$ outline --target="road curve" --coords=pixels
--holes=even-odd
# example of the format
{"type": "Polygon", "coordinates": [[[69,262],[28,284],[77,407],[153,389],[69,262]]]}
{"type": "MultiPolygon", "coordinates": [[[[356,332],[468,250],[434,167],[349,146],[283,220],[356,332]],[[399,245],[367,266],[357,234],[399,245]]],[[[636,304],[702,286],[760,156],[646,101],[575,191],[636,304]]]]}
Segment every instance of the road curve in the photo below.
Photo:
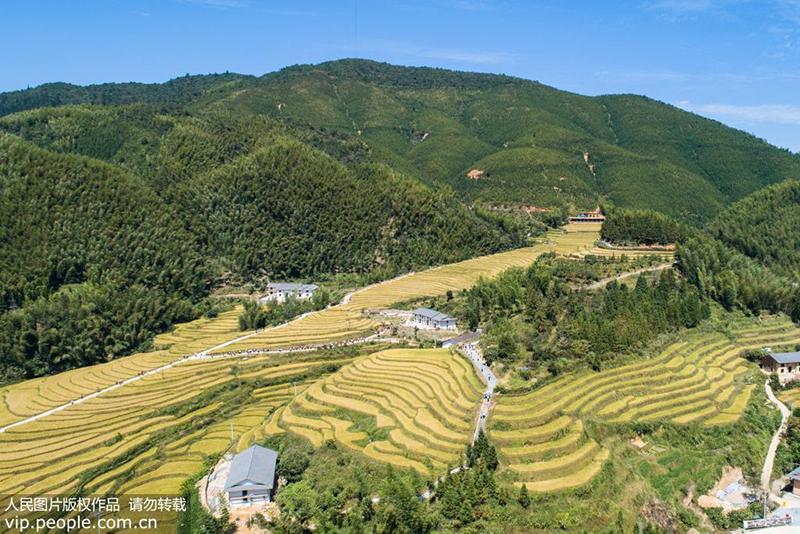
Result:
{"type": "Polygon", "coordinates": [[[761,475],[761,488],[768,493],[770,492],[770,483],[776,451],[785,430],[790,413],[789,409],[775,396],[770,386],[769,380],[765,380],[765,391],[770,402],[777,406],[781,413],[782,419],[779,429],[774,434],[767,453],[761,475]]]}

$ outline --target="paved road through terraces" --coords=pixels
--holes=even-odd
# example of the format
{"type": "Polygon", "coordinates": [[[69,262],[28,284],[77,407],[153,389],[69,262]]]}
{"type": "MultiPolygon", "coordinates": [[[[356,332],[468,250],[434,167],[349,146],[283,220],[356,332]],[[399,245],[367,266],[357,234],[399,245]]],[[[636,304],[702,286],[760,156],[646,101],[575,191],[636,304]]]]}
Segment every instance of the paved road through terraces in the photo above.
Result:
{"type": "Polygon", "coordinates": [[[492,396],[497,383],[497,378],[484,360],[477,341],[462,346],[464,353],[469,357],[479,374],[486,383],[486,388],[481,406],[479,412],[473,442],[477,439],[478,434],[481,430],[485,430],[486,419],[492,396]]]}

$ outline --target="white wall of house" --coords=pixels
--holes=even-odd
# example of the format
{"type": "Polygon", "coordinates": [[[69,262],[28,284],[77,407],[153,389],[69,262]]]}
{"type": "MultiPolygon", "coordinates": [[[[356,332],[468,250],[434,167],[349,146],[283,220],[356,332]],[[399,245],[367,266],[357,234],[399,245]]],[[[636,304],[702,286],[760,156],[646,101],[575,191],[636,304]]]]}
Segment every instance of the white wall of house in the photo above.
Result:
{"type": "Polygon", "coordinates": [[[779,363],[769,357],[762,365],[763,370],[768,373],[775,373],[778,375],[779,381],[783,384],[797,380],[800,380],[800,362],[788,363],[779,363]]]}
{"type": "Polygon", "coordinates": [[[228,493],[228,502],[232,505],[265,502],[271,502],[272,499],[271,490],[265,490],[230,490],[228,493]]]}
{"type": "Polygon", "coordinates": [[[426,316],[415,314],[413,317],[414,323],[420,326],[429,328],[453,330],[456,329],[456,322],[455,318],[442,321],[437,321],[426,316]]]}
{"type": "Polygon", "coordinates": [[[285,302],[288,298],[293,297],[299,300],[307,300],[313,298],[313,291],[309,290],[304,290],[296,292],[291,290],[277,290],[270,294],[266,295],[259,300],[262,302],[268,302],[274,300],[280,303],[285,302]]]}

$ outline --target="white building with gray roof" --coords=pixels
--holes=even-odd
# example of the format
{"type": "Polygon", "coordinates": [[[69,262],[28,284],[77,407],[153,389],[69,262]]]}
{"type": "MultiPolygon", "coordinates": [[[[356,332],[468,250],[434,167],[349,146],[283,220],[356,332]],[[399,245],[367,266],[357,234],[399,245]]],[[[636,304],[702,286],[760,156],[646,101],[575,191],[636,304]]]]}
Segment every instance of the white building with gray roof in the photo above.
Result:
{"type": "Polygon", "coordinates": [[[800,352],[775,353],[768,351],[764,356],[762,360],[762,370],[768,373],[776,373],[779,379],[782,384],[792,381],[800,379],[800,352]]]}
{"type": "Polygon", "coordinates": [[[414,325],[421,328],[438,329],[446,329],[451,330],[456,329],[456,319],[446,314],[437,311],[424,308],[417,308],[412,313],[412,320],[414,325]]]}
{"type": "Polygon", "coordinates": [[[272,502],[274,494],[276,476],[277,452],[273,450],[255,445],[234,456],[224,490],[228,495],[228,501],[231,506],[253,503],[272,502]]]}
{"type": "Polygon", "coordinates": [[[279,302],[283,302],[289,298],[294,298],[300,300],[312,299],[314,293],[319,287],[315,284],[285,283],[270,283],[267,288],[267,294],[260,299],[261,303],[266,303],[272,300],[279,302]]]}

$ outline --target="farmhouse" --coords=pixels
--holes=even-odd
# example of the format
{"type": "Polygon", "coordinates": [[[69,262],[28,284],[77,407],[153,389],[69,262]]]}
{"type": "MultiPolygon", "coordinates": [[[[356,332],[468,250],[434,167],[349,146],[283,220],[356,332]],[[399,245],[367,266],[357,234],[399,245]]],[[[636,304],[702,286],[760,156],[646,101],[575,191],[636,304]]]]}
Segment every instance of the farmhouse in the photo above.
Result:
{"type": "Polygon", "coordinates": [[[792,492],[796,495],[800,495],[800,467],[797,468],[790,472],[788,475],[789,480],[792,487],[792,492]]]}
{"type": "Polygon", "coordinates": [[[263,303],[273,300],[282,302],[289,298],[293,298],[301,300],[310,299],[313,297],[313,293],[318,289],[318,285],[312,284],[286,283],[272,283],[268,285],[268,291],[266,295],[259,300],[263,303]]]}
{"type": "Polygon", "coordinates": [[[775,353],[769,352],[762,358],[762,371],[769,373],[776,373],[779,379],[782,384],[788,382],[795,380],[800,379],[800,352],[780,353],[775,353]]]}
{"type": "Polygon", "coordinates": [[[575,222],[579,223],[586,222],[604,222],[605,218],[601,211],[599,206],[592,211],[578,214],[578,215],[569,217],[569,222],[575,222]]]}
{"type": "Polygon", "coordinates": [[[443,313],[424,308],[418,308],[413,311],[412,317],[414,325],[425,328],[444,329],[456,329],[456,319],[443,313]]]}
{"type": "Polygon", "coordinates": [[[224,490],[228,495],[228,501],[231,506],[250,503],[272,502],[274,492],[277,455],[276,451],[255,445],[234,456],[224,490]]]}

